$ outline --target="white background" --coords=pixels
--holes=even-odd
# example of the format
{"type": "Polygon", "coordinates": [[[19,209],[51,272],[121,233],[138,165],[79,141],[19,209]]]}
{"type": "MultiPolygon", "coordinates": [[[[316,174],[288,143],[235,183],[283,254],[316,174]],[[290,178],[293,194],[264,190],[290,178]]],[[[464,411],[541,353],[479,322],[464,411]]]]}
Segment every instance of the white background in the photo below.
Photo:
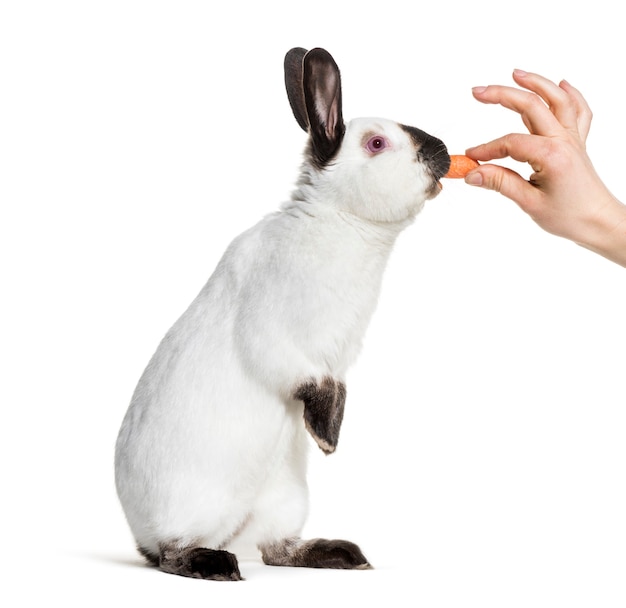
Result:
{"type": "Polygon", "coordinates": [[[3,2],[0,11],[0,254],[2,262],[1,335],[2,597],[2,605],[127,606],[215,605],[361,605],[367,600],[391,607],[626,606],[626,275],[624,269],[537,228],[513,203],[496,194],[449,181],[397,243],[361,357],[348,379],[348,405],[338,452],[330,458],[311,448],[311,514],[304,534],[348,538],[359,543],[376,569],[369,572],[331,572],[273,568],[242,561],[243,584],[212,583],[165,575],[141,565],[115,495],[112,472],[113,444],[134,385],[162,335],[201,288],[230,240],[288,197],[295,179],[305,136],[292,117],[283,89],[282,59],[291,46],[325,46],[343,70],[344,116],[380,115],[416,126],[442,138],[452,153],[523,127],[518,116],[499,107],[479,105],[470,94],[471,86],[511,82],[510,73],[516,67],[568,80],[583,91],[596,115],[587,147],[599,171],[613,192],[624,201],[623,31],[610,3],[490,2],[136,2],[3,2]]]}

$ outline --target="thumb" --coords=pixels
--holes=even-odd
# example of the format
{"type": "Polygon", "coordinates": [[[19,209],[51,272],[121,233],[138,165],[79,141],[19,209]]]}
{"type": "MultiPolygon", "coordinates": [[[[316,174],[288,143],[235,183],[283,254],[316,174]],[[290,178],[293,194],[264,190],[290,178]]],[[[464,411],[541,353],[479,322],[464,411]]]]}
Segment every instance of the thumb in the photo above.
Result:
{"type": "Polygon", "coordinates": [[[482,165],[468,174],[465,178],[465,182],[470,185],[480,187],[498,192],[522,206],[535,189],[531,184],[514,171],[507,168],[494,165],[482,165]]]}

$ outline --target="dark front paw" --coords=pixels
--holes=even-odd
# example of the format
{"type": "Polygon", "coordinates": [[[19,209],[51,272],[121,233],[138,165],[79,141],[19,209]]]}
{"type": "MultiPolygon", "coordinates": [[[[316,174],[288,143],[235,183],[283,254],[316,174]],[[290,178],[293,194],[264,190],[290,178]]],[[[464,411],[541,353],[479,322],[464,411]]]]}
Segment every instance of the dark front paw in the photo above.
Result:
{"type": "Polygon", "coordinates": [[[330,377],[325,377],[320,382],[312,381],[301,384],[294,392],[294,397],[304,402],[304,415],[305,427],[315,440],[320,448],[327,454],[334,452],[338,442],[341,425],[343,418],[346,395],[346,388],[343,383],[330,377]]]}

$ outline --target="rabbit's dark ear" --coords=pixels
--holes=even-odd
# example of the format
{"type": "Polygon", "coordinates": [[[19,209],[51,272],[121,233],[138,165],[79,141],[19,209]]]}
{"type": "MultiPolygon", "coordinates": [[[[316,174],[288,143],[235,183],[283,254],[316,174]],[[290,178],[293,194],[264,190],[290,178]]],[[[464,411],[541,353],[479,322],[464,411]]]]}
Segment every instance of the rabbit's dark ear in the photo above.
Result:
{"type": "Polygon", "coordinates": [[[339,68],[330,54],[325,49],[317,48],[306,53],[303,62],[303,85],[304,95],[311,139],[311,150],[313,158],[318,165],[325,166],[336,153],[341,143],[345,130],[342,113],[342,104],[341,85],[339,68]]]}
{"type": "Polygon", "coordinates": [[[307,51],[302,48],[293,48],[286,54],[284,62],[285,84],[289,102],[295,117],[298,123],[303,130],[308,132],[309,124],[304,96],[303,81],[303,61],[307,51]]]}

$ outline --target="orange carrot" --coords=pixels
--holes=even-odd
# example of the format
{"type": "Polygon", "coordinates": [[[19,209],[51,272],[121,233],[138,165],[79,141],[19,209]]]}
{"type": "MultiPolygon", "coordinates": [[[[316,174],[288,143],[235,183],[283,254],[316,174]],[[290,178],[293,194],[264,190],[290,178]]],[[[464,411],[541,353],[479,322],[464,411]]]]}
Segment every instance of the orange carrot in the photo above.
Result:
{"type": "Polygon", "coordinates": [[[449,171],[446,173],[445,178],[463,178],[471,171],[477,168],[479,165],[476,161],[464,155],[450,155],[451,162],[449,171]]]}

